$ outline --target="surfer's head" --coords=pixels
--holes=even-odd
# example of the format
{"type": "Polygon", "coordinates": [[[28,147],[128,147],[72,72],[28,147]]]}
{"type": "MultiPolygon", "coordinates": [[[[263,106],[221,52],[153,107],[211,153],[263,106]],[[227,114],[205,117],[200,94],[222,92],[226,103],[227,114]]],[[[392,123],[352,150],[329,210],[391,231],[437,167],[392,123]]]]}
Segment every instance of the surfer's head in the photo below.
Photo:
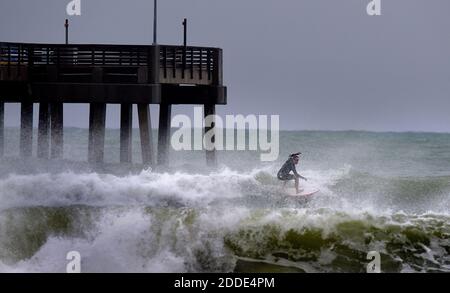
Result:
{"type": "Polygon", "coordinates": [[[295,164],[298,164],[299,160],[299,154],[293,154],[295,155],[291,155],[291,157],[295,164]]]}

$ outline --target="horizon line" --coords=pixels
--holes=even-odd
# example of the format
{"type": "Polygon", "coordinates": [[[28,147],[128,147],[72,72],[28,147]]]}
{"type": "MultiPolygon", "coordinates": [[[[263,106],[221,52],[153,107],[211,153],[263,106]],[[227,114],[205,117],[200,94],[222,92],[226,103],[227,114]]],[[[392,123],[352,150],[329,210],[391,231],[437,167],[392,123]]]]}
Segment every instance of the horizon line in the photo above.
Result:
{"type": "MultiPolygon", "coordinates": [[[[450,130],[448,131],[442,131],[420,130],[375,130],[353,129],[341,129],[343,130],[335,129],[280,129],[280,132],[336,132],[334,133],[343,132],[349,132],[372,133],[383,133],[404,134],[408,133],[425,134],[450,134],[450,130]]],[[[65,126],[64,129],[74,129],[89,130],[89,127],[65,126]]],[[[5,124],[4,129],[20,129],[20,126],[6,126],[5,124]]],[[[106,127],[107,130],[120,130],[120,128],[112,127],[106,127]]],[[[256,130],[260,130],[259,128],[255,129],[256,128],[248,129],[247,127],[246,131],[251,130],[255,131],[256,130]]],[[[151,131],[158,131],[158,128],[153,127],[151,131]]],[[[132,130],[139,130],[139,127],[133,127],[132,130]]],[[[33,127],[33,130],[38,130],[38,127],[33,127]]],[[[228,130],[228,128],[220,128],[223,130],[228,130]]],[[[177,129],[177,127],[171,127],[171,129],[177,129]]],[[[266,131],[266,128],[261,129],[266,131]]],[[[234,129],[237,130],[244,130],[242,129],[234,129]]]]}

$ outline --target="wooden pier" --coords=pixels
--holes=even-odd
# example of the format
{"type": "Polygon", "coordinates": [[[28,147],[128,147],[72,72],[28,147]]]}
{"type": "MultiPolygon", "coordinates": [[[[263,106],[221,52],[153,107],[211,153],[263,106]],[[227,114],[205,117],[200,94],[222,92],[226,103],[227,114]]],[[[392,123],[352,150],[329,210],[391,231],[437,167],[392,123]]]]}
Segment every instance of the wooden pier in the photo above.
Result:
{"type": "MultiPolygon", "coordinates": [[[[104,155],[106,113],[107,104],[120,104],[120,162],[125,163],[132,163],[132,108],[135,103],[138,107],[139,125],[143,164],[150,165],[157,162],[162,165],[167,164],[169,159],[171,109],[174,104],[204,105],[205,116],[214,113],[216,105],[223,105],[227,103],[226,88],[223,84],[222,50],[217,48],[160,45],[146,46],[122,45],[78,45],[7,43],[0,43],[0,157],[4,152],[4,103],[21,103],[20,154],[24,158],[32,156],[33,105],[39,103],[39,115],[37,157],[44,159],[48,158],[59,159],[63,157],[63,113],[64,103],[86,103],[90,105],[89,120],[88,162],[102,163],[104,155]],[[149,106],[156,103],[160,106],[157,156],[154,147],[149,106]]],[[[207,151],[206,157],[209,165],[214,165],[216,159],[214,151],[207,151]]]]}

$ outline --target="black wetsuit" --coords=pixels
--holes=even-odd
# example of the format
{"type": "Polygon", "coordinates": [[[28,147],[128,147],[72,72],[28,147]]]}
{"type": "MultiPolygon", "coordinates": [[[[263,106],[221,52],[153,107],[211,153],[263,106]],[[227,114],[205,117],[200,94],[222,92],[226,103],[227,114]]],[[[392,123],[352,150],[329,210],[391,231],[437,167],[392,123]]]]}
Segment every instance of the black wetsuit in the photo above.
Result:
{"type": "Polygon", "coordinates": [[[284,181],[294,180],[296,178],[303,178],[302,176],[297,173],[295,165],[294,158],[292,157],[290,157],[283,165],[279,171],[277,175],[278,179],[284,181]],[[294,174],[290,174],[291,170],[294,174]]]}

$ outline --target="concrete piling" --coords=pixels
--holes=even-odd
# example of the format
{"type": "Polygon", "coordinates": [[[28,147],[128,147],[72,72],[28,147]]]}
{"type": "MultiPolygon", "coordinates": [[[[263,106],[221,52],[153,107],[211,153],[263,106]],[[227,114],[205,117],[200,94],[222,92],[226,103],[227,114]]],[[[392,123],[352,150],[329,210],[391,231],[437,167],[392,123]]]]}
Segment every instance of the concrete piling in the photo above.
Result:
{"type": "Polygon", "coordinates": [[[106,130],[106,103],[90,103],[89,126],[89,132],[88,155],[88,161],[91,163],[103,163],[104,157],[105,132],[106,130]]]}
{"type": "Polygon", "coordinates": [[[148,104],[138,104],[138,108],[139,124],[141,143],[142,159],[144,165],[153,165],[154,161],[153,148],[152,129],[150,112],[148,104]]]}
{"type": "Polygon", "coordinates": [[[20,156],[24,158],[28,158],[32,156],[33,131],[33,102],[21,102],[21,112],[20,135],[20,156]]]}
{"type": "Polygon", "coordinates": [[[49,143],[50,120],[50,107],[49,103],[39,103],[39,111],[38,134],[38,140],[37,153],[37,157],[43,159],[48,159],[49,157],[50,141],[49,143]]]}
{"type": "Polygon", "coordinates": [[[121,104],[120,131],[120,163],[132,163],[132,128],[133,114],[132,110],[133,104],[121,104]]]}
{"type": "MultiPolygon", "coordinates": [[[[210,148],[213,148],[215,146],[210,146],[207,148],[209,148],[210,150],[206,150],[206,159],[207,165],[211,167],[215,167],[217,164],[216,152],[214,148],[211,150],[210,148]]],[[[211,115],[215,115],[216,114],[215,105],[213,104],[205,104],[204,107],[204,114],[205,118],[211,115]]],[[[214,131],[215,124],[213,122],[211,126],[205,126],[205,133],[209,132],[210,131],[214,131]]],[[[212,144],[216,143],[215,142],[215,133],[211,140],[212,144]]]]}
{"type": "Polygon", "coordinates": [[[162,103],[160,106],[159,127],[158,134],[158,165],[168,165],[169,155],[170,135],[171,119],[171,115],[172,105],[170,104],[162,103]]]}
{"type": "Polygon", "coordinates": [[[64,144],[63,135],[63,103],[50,103],[51,137],[51,159],[63,159],[63,142],[64,144]]]}

